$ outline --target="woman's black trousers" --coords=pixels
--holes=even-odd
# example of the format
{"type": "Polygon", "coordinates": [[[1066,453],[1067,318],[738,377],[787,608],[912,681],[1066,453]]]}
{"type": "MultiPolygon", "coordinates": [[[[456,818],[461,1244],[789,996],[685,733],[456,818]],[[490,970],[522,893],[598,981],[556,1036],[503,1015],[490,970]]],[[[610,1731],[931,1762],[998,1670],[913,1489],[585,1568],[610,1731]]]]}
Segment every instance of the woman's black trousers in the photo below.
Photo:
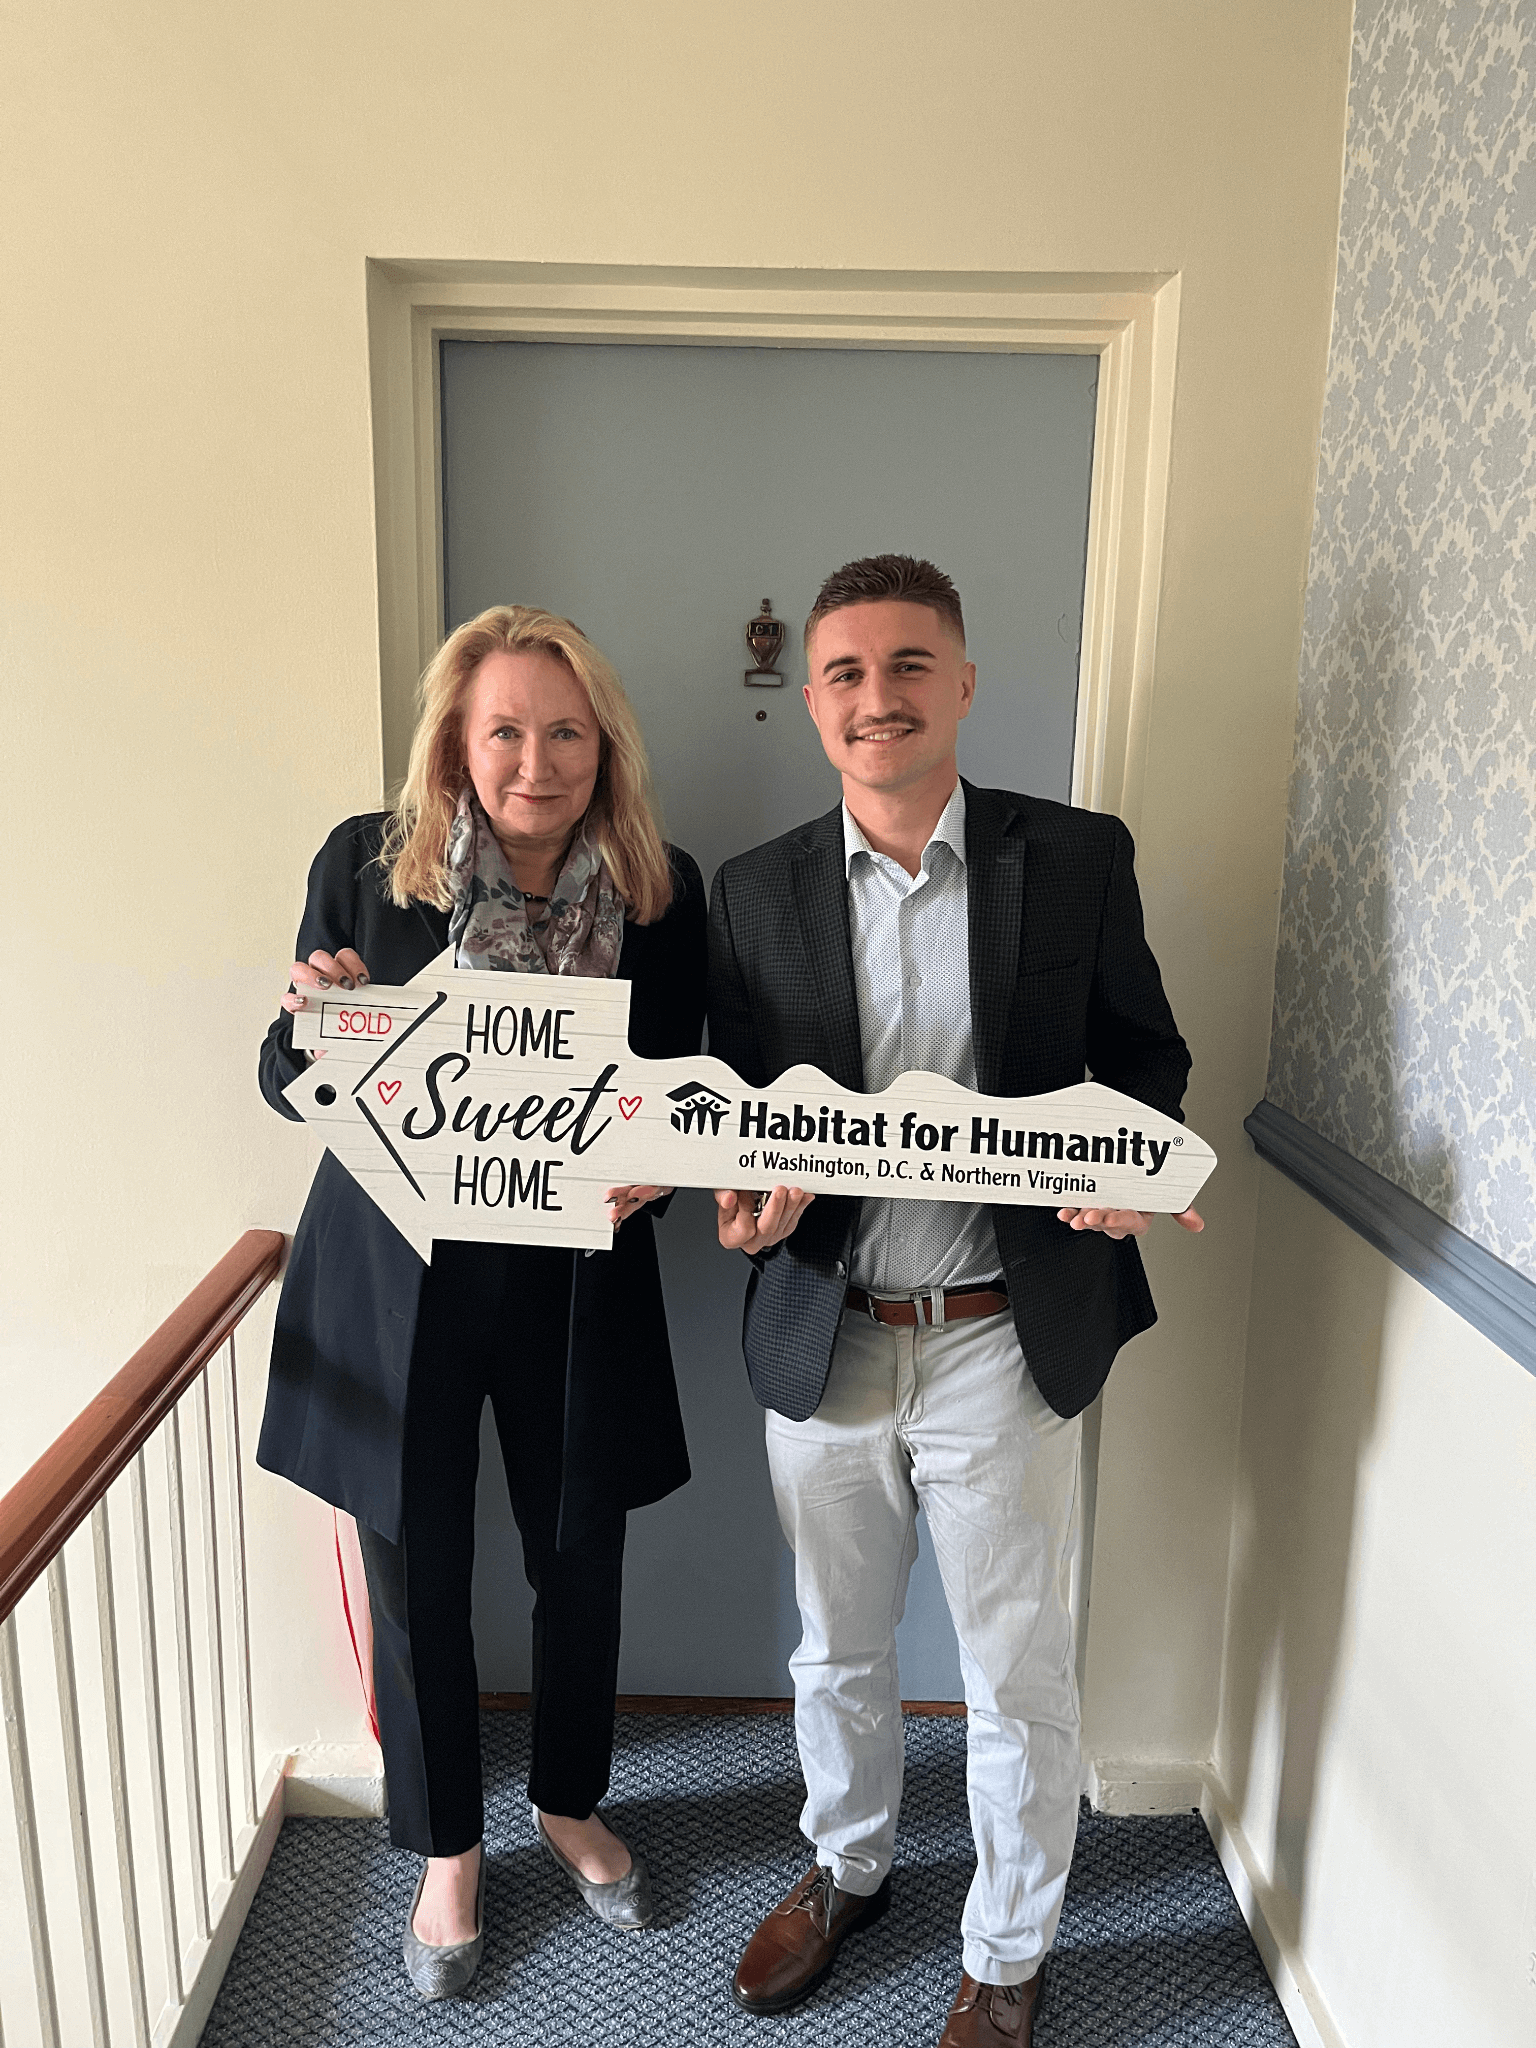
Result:
{"type": "Polygon", "coordinates": [[[477,1675],[471,1626],[471,1595],[480,1422],[486,1398],[492,1405],[534,1605],[532,1627],[532,1758],[527,1792],[538,1809],[585,1819],[608,1790],[618,1662],[624,1517],[617,1512],[611,1532],[567,1552],[556,1549],[573,1258],[571,1250],[439,1242],[423,1281],[408,1391],[403,1474],[403,1525],[397,1545],[360,1526],[374,1632],[374,1676],[394,1843],[427,1856],[461,1854],[481,1839],[483,1823],[477,1675]]]}

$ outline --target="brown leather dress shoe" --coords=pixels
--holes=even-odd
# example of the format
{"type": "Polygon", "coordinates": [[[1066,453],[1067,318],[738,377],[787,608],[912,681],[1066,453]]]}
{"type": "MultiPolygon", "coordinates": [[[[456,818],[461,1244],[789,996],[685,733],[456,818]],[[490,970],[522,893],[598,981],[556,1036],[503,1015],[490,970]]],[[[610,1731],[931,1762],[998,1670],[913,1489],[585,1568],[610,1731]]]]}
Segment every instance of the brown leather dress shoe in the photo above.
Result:
{"type": "Polygon", "coordinates": [[[889,1907],[890,1875],[871,1896],[858,1896],[837,1888],[830,1869],[816,1864],[760,1924],[743,1953],[732,1986],[735,2002],[749,2012],[767,2015],[786,2011],[810,1995],[829,1974],[841,1942],[850,1934],[877,1921],[889,1907]]]}
{"type": "Polygon", "coordinates": [[[938,2048],[1005,2048],[1030,2048],[1044,1969],[1044,1964],[1028,1982],[1007,1987],[981,1984],[964,1972],[938,2048]]]}

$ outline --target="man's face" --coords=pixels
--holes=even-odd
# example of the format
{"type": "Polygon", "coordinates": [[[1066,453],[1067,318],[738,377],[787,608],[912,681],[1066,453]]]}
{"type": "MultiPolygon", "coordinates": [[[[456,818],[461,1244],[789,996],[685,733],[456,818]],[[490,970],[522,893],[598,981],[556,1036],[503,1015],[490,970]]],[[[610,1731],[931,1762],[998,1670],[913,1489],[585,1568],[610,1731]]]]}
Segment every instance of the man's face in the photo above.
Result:
{"type": "Polygon", "coordinates": [[[877,791],[897,791],[920,782],[954,757],[959,721],[968,714],[975,692],[975,671],[955,630],[928,606],[905,601],[883,600],[847,606],[818,622],[807,650],[809,680],[803,694],[829,760],[849,782],[877,791]]]}

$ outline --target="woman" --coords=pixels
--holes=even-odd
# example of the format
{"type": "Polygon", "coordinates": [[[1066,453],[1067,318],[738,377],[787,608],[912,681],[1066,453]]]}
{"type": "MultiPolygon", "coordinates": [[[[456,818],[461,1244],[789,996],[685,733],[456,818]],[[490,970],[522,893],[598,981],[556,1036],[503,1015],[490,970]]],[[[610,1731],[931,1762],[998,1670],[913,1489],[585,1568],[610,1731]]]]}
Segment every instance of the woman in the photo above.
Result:
{"type": "MultiPolygon", "coordinates": [[[[427,1857],[402,1943],[412,1982],[428,1998],[462,1990],[479,1962],[483,1930],[482,1797],[470,1600],[479,1419],[487,1397],[494,1409],[534,1604],[531,1796],[541,1837],[601,1919],[634,1928],[652,1917],[646,1869],[597,1815],[611,1760],[626,1510],[664,1497],[689,1477],[648,1205],[671,1191],[643,1186],[608,1191],[617,1236],[609,1254],[439,1241],[427,1268],[329,1152],[303,1210],[278,1309],[259,1462],[357,1517],[373,1614],[375,1682],[394,1842],[427,1857]]],[[[280,1093],[305,1064],[293,1047],[291,1018],[331,985],[403,984],[451,945],[458,968],[621,977],[631,981],[630,1045],[645,1058],[697,1053],[704,1010],[704,898],[697,864],[661,840],[639,728],[612,668],[573,624],[529,607],[496,607],[453,632],[425,673],[407,778],[397,809],[339,825],[313,863],[290,989],[261,1051],[260,1086],[275,1109],[294,1116],[280,1093]]]]}

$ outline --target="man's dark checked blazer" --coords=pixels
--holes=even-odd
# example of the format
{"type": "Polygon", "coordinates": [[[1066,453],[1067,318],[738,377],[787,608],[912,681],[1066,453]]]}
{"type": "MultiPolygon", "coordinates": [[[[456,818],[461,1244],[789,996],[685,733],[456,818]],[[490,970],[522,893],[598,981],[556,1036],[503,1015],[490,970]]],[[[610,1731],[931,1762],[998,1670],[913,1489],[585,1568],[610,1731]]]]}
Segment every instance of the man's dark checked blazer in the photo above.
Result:
{"type": "MultiPolygon", "coordinates": [[[[977,1085],[985,1095],[1035,1095],[1095,1079],[1177,1119],[1190,1064],[1145,938],[1130,833],[1113,817],[966,783],[970,987],[977,1085]]],[[[812,1063],[847,1089],[863,1089],[862,1055],[851,954],[841,805],[819,819],[724,864],[714,882],[710,915],[709,1048],[752,1086],[764,1086],[796,1063],[812,1063]]],[[[1156,1321],[1137,1243],[1069,1229],[1050,1208],[991,1206],[1021,1348],[1043,1397],[1063,1417],[1079,1413],[1098,1394],[1121,1344],[1156,1321]]],[[[799,1421],[815,1412],[822,1395],[846,1290],[859,1198],[819,1193],[788,1240],[752,1260],[744,1314],[744,1346],[752,1388],[762,1404],[799,1421]]]]}

